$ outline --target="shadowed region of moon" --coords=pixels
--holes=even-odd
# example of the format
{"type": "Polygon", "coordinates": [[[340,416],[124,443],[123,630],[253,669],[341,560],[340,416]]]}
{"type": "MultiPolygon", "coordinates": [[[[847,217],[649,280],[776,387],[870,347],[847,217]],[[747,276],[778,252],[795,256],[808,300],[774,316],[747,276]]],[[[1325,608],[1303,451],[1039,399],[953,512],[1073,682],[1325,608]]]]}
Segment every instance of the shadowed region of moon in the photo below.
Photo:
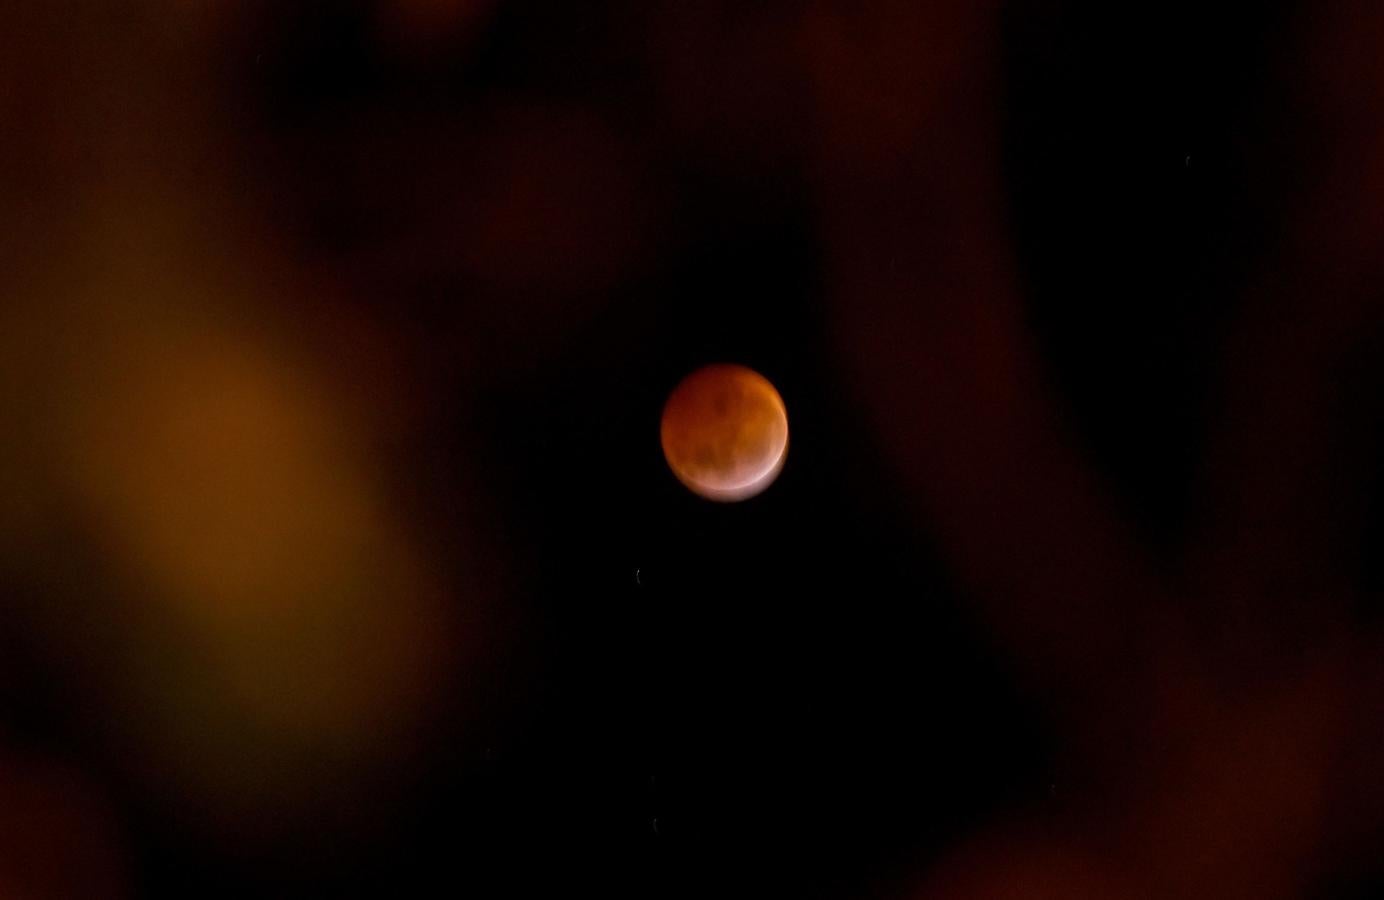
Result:
{"type": "Polygon", "coordinates": [[[762,492],[775,480],[784,463],[789,438],[785,404],[772,384],[758,373],[741,365],[713,364],[691,373],[673,390],[662,412],[661,438],[664,454],[674,475],[693,492],[712,501],[730,502],[743,500],[762,492]]]}

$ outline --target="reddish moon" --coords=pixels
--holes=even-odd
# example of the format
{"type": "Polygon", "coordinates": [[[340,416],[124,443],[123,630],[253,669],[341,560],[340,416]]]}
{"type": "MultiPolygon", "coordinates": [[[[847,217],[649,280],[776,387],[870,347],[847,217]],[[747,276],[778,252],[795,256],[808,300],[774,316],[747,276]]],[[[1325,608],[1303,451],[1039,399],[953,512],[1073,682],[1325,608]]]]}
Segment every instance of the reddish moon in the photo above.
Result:
{"type": "Polygon", "coordinates": [[[660,427],[663,452],[674,475],[691,491],[713,501],[732,502],[746,499],[762,492],[775,480],[785,462],[788,440],[788,425],[785,405],[776,389],[766,378],[745,366],[715,363],[691,373],[673,390],[664,408],[660,427]]]}

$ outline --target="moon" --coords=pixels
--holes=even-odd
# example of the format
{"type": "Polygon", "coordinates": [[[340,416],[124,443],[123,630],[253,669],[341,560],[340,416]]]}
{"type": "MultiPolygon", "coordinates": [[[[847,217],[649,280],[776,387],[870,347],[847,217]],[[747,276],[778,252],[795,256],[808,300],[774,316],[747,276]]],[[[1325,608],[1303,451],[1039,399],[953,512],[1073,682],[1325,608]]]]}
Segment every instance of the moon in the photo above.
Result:
{"type": "Polygon", "coordinates": [[[665,457],[674,475],[692,492],[712,501],[733,502],[756,496],[771,485],[783,467],[788,447],[788,423],[785,405],[777,390],[764,376],[742,365],[713,364],[697,370],[678,383],[664,406],[661,423],[661,441],[665,457]]]}

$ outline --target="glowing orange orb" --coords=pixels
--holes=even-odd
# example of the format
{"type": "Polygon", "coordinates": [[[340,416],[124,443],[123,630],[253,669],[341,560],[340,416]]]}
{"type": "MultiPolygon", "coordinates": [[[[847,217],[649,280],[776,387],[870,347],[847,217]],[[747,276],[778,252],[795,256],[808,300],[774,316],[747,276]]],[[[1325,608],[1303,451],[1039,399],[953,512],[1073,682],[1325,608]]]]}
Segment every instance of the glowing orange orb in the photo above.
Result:
{"type": "Polygon", "coordinates": [[[743,500],[763,492],[775,479],[783,466],[787,453],[788,427],[785,404],[772,384],[758,373],[741,365],[713,364],[691,373],[673,390],[662,412],[661,445],[672,472],[688,489],[707,499],[724,502],[743,500]]]}

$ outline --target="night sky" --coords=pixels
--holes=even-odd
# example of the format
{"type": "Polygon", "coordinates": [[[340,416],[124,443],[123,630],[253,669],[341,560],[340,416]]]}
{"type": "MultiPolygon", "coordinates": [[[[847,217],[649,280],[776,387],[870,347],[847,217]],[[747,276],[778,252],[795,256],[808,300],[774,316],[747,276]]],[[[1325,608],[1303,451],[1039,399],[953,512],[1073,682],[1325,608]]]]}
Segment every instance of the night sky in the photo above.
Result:
{"type": "Polygon", "coordinates": [[[8,423],[0,451],[0,897],[370,897],[1219,898],[1361,898],[1384,885],[1384,634],[1380,633],[1384,488],[1377,473],[1384,418],[1384,12],[1365,2],[1166,4],[991,2],[369,0],[222,4],[68,0],[0,14],[0,413],[8,423]],[[767,492],[737,504],[701,500],[672,477],[658,443],[662,403],[687,373],[716,361],[753,367],[783,395],[791,434],[786,466],[767,492]]]}

